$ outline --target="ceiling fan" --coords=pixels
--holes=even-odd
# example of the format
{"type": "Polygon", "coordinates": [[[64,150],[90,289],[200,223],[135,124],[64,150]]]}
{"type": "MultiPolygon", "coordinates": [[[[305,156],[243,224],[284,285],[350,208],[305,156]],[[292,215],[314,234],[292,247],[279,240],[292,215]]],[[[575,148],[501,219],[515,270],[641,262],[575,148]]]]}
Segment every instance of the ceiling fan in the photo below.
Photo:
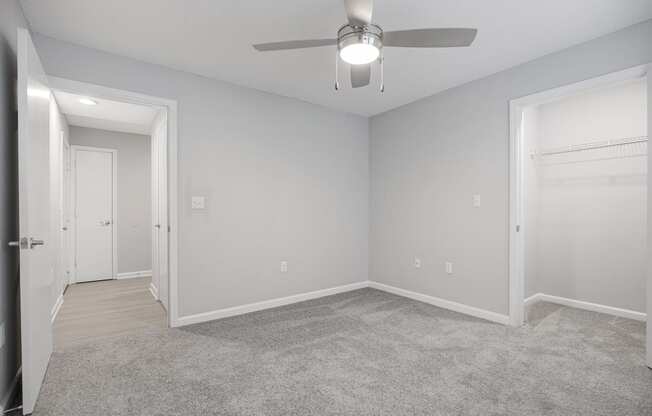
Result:
{"type": "Polygon", "coordinates": [[[337,45],[337,52],[335,66],[335,89],[339,90],[338,75],[338,62],[339,58],[351,65],[351,83],[353,88],[364,87],[370,83],[371,71],[371,63],[378,61],[381,67],[381,92],[384,91],[383,47],[439,48],[446,47],[466,47],[471,45],[477,35],[477,29],[469,28],[435,28],[384,32],[380,26],[371,23],[373,7],[373,0],[343,0],[349,22],[342,26],[337,33],[337,38],[300,40],[266,43],[252,45],[255,49],[261,52],[308,48],[337,45]]]}

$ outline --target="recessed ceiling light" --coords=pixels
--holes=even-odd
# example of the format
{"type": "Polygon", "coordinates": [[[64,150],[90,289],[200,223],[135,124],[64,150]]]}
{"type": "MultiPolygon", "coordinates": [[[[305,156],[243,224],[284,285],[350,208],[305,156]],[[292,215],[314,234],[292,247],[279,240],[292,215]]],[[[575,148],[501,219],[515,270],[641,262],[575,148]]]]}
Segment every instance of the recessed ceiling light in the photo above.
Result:
{"type": "Polygon", "coordinates": [[[79,102],[85,105],[93,106],[98,104],[97,101],[94,100],[86,97],[79,99],[79,102]]]}

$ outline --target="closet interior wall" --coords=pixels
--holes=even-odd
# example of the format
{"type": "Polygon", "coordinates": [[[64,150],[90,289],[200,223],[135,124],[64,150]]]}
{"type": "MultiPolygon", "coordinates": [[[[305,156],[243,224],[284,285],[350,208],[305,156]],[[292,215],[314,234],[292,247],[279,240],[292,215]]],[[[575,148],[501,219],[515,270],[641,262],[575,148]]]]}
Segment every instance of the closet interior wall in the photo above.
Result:
{"type": "Polygon", "coordinates": [[[645,313],[646,264],[647,160],[647,87],[645,78],[605,87],[524,110],[523,127],[525,154],[524,168],[525,210],[525,298],[540,293],[645,313]]]}

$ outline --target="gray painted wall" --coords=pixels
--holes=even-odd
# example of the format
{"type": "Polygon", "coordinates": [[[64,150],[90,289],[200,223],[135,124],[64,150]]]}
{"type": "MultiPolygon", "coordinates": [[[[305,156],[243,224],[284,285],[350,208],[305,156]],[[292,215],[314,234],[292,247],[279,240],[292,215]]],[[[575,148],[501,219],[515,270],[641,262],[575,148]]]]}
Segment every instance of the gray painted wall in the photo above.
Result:
{"type": "Polygon", "coordinates": [[[539,159],[532,159],[526,156],[540,150],[539,141],[539,114],[538,107],[534,106],[524,109],[522,122],[523,142],[523,153],[526,157],[523,162],[524,176],[523,196],[524,200],[524,260],[524,290],[526,298],[540,291],[537,284],[539,278],[539,229],[539,203],[540,199],[538,170],[536,168],[539,159]]]}
{"type": "Polygon", "coordinates": [[[368,275],[368,245],[369,127],[367,119],[328,110],[322,107],[213,80],[69,44],[35,35],[35,42],[46,71],[51,75],[179,100],[179,276],[180,316],[187,315],[322,289],[366,280],[368,275]],[[190,205],[192,195],[206,196],[206,209],[193,211],[190,205]],[[281,260],[289,261],[289,272],[280,274],[279,267],[281,260]]]}
{"type": "MultiPolygon", "coordinates": [[[[526,218],[533,216],[524,230],[526,237],[526,253],[535,254],[526,259],[526,295],[542,293],[642,312],[646,310],[645,292],[647,259],[647,159],[644,153],[646,145],[639,144],[619,147],[525,159],[526,178],[536,178],[525,185],[528,207],[526,218]]],[[[541,105],[526,112],[525,125],[537,124],[525,132],[525,140],[536,142],[533,150],[550,149],[599,141],[647,135],[647,92],[645,79],[596,90],[541,105]]]]}
{"type": "Polygon", "coordinates": [[[508,313],[508,186],[509,100],[627,68],[652,62],[652,20],[449,90],[372,118],[371,123],[371,199],[370,278],[383,283],[504,314],[508,313]],[[454,262],[454,273],[447,276],[443,265],[446,260],[454,262]],[[482,207],[472,207],[472,194],[481,194],[482,207]],[[413,265],[414,256],[421,257],[422,267],[416,270],[413,265]]]}
{"type": "Polygon", "coordinates": [[[79,145],[108,148],[118,150],[118,185],[117,203],[118,273],[137,272],[151,270],[151,197],[150,136],[74,126],[70,126],[70,145],[79,145]]]}
{"type": "MultiPolygon", "coordinates": [[[[0,401],[4,400],[12,382],[20,365],[18,294],[18,253],[16,249],[7,247],[7,242],[16,239],[18,234],[17,213],[18,209],[17,190],[17,147],[16,136],[17,126],[15,94],[14,93],[16,76],[16,30],[18,26],[28,27],[17,0],[2,0],[0,16],[0,186],[0,256],[0,324],[5,326],[5,344],[0,347],[0,401]]],[[[0,403],[0,408],[6,403],[0,403]]]]}

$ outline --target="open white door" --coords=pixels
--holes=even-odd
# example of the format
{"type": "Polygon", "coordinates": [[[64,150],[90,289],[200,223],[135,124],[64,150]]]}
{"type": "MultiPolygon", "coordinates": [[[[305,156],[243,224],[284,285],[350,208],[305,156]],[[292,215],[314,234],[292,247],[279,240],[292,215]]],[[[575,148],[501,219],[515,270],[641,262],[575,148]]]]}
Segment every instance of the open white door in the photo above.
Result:
{"type": "MultiPolygon", "coordinates": [[[[647,299],[646,346],[646,358],[647,366],[652,370],[652,279],[652,182],[651,178],[652,174],[652,158],[648,150],[648,213],[647,217],[648,227],[648,260],[647,299]]],[[[647,66],[647,107],[648,121],[647,134],[649,138],[652,127],[652,63],[647,66]]],[[[648,149],[650,148],[648,144],[648,149]]]]}
{"type": "Polygon", "coordinates": [[[71,153],[70,144],[62,132],[61,137],[61,153],[62,157],[60,191],[60,243],[61,250],[60,255],[61,268],[64,278],[64,283],[63,287],[71,283],[72,270],[74,263],[71,255],[73,245],[71,235],[72,224],[71,205],[71,176],[72,172],[71,153]]]}
{"type": "Polygon", "coordinates": [[[168,309],[169,278],[168,251],[168,240],[169,236],[168,223],[167,165],[167,112],[163,109],[156,119],[152,130],[151,141],[152,191],[152,220],[153,224],[152,239],[152,284],[154,288],[154,292],[164,307],[168,309]]]}
{"type": "Polygon", "coordinates": [[[53,260],[51,251],[47,244],[50,239],[49,138],[50,94],[46,76],[28,31],[20,28],[18,32],[18,86],[17,90],[18,116],[19,213],[20,253],[20,287],[23,413],[28,414],[32,413],[47,367],[52,350],[52,327],[50,317],[52,286],[54,282],[53,260]]]}

